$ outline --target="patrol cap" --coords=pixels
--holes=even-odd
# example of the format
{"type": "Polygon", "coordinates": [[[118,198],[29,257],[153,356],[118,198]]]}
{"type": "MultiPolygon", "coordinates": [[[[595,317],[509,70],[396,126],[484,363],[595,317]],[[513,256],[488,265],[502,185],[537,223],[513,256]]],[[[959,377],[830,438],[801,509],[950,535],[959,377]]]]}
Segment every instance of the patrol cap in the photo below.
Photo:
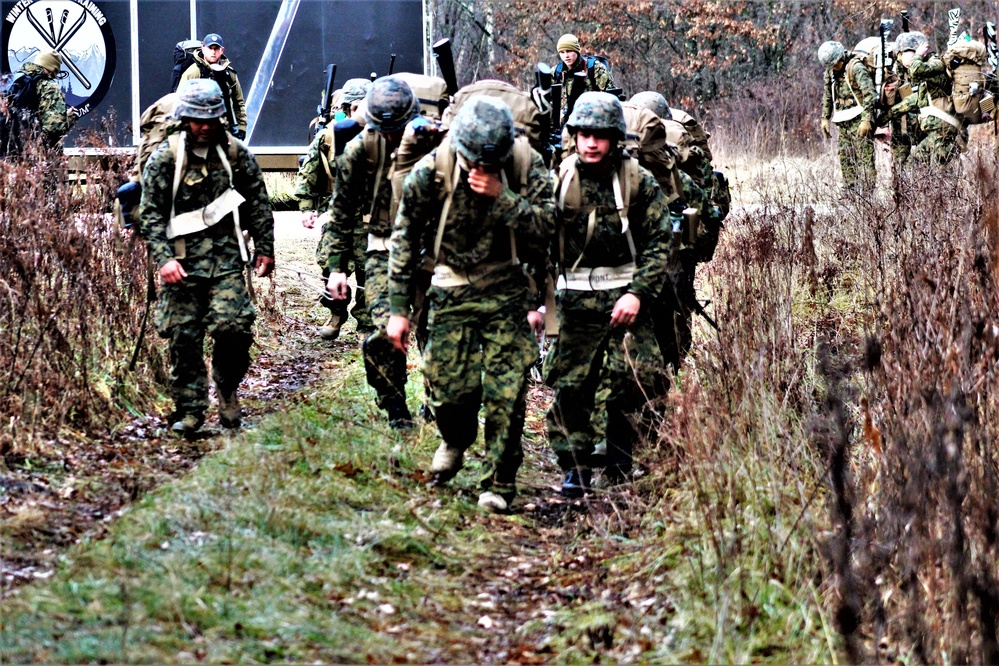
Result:
{"type": "Polygon", "coordinates": [[[224,117],[226,111],[221,90],[217,82],[211,79],[192,79],[182,81],[177,90],[178,101],[173,114],[175,118],[211,119],[224,117]]]}
{"type": "Polygon", "coordinates": [[[515,132],[512,114],[506,103],[497,98],[481,95],[472,97],[463,103],[456,114],[449,131],[450,140],[458,153],[470,162],[479,165],[493,166],[503,164],[512,154],[515,137],[515,132]]]}
{"type": "Polygon", "coordinates": [[[572,112],[566,123],[569,132],[573,134],[582,129],[598,131],[609,131],[617,135],[618,140],[624,140],[627,131],[621,102],[616,96],[606,92],[598,91],[587,91],[580,95],[576,102],[572,112]]]}
{"type": "Polygon", "coordinates": [[[41,52],[34,58],[33,62],[51,72],[60,72],[62,65],[62,56],[58,51],[52,50],[45,52],[41,52]]]}
{"type": "Polygon", "coordinates": [[[224,43],[222,38],[219,34],[215,33],[208,33],[203,40],[203,46],[208,47],[216,45],[224,49],[224,43]]]}

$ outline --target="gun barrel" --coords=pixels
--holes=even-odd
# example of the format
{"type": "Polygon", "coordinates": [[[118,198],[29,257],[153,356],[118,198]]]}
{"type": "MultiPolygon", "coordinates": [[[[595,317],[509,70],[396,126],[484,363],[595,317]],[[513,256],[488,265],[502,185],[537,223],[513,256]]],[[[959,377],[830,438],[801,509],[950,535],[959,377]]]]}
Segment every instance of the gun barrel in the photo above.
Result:
{"type": "Polygon", "coordinates": [[[442,77],[446,83],[447,87],[447,94],[454,95],[458,90],[458,85],[450,39],[444,38],[433,44],[432,50],[442,77]]]}
{"type": "Polygon", "coordinates": [[[552,87],[553,75],[551,67],[545,63],[539,62],[536,67],[536,79],[537,85],[542,91],[547,91],[552,87]]]}
{"type": "Polygon", "coordinates": [[[392,52],[390,55],[390,63],[388,71],[388,75],[392,75],[394,70],[394,65],[396,60],[397,54],[392,52]]]}

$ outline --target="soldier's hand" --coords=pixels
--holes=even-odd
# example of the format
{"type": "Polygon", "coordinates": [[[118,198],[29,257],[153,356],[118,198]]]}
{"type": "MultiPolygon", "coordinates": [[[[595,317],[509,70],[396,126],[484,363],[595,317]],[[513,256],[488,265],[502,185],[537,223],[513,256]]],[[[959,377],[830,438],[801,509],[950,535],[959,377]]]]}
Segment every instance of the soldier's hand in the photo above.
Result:
{"type": "Polygon", "coordinates": [[[256,255],[254,263],[255,274],[259,277],[266,277],[272,272],[275,264],[274,258],[261,255],[256,255]]]}
{"type": "Polygon", "coordinates": [[[528,322],[537,339],[540,341],[544,328],[544,316],[541,312],[534,310],[528,311],[527,318],[528,322]]]}
{"type": "Polygon", "coordinates": [[[166,284],[175,284],[182,283],[187,274],[178,260],[172,259],[165,264],[159,270],[161,278],[166,284]]]}
{"type": "Polygon", "coordinates": [[[348,300],[350,295],[349,291],[349,287],[346,274],[342,272],[331,272],[327,282],[327,290],[330,297],[334,300],[348,300]]]}
{"type": "Polygon", "coordinates": [[[318,215],[317,211],[304,211],[302,222],[303,227],[310,229],[314,228],[318,215]]]}
{"type": "Polygon", "coordinates": [[[821,121],[821,127],[822,131],[827,138],[831,138],[831,126],[830,119],[824,117],[821,121]]]}
{"type": "Polygon", "coordinates": [[[611,319],[611,326],[617,328],[631,326],[635,321],[639,312],[641,303],[639,298],[635,294],[627,293],[618,299],[612,312],[611,319]]]}
{"type": "Polygon", "coordinates": [[[409,342],[409,321],[408,317],[400,315],[390,315],[386,328],[386,334],[393,347],[405,353],[407,350],[409,342]]]}
{"type": "Polygon", "coordinates": [[[491,198],[495,198],[499,196],[504,186],[498,173],[489,172],[479,167],[474,167],[469,172],[468,183],[473,192],[482,196],[491,198]]]}
{"type": "Polygon", "coordinates": [[[858,135],[861,139],[865,139],[870,138],[873,134],[873,126],[871,122],[867,120],[863,120],[860,124],[857,131],[858,135]]]}

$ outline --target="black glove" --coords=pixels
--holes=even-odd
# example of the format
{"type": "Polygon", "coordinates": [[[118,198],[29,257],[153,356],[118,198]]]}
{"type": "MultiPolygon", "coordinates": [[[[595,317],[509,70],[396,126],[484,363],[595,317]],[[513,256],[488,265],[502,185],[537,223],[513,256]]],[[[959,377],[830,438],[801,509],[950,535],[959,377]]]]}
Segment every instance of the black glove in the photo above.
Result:
{"type": "Polygon", "coordinates": [[[234,137],[240,140],[245,140],[246,136],[246,130],[238,128],[236,128],[231,131],[231,133],[234,137]]]}

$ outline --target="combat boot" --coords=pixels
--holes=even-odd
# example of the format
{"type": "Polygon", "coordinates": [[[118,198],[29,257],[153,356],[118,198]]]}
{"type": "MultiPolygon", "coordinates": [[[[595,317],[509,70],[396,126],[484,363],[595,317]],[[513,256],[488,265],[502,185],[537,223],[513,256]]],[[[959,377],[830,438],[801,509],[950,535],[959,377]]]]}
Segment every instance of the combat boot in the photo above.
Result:
{"type": "Polygon", "coordinates": [[[395,430],[403,430],[410,429],[414,426],[411,414],[403,398],[399,397],[386,400],[385,405],[389,420],[390,427],[395,430]]]}
{"type": "Polygon", "coordinates": [[[591,483],[592,471],[588,469],[581,470],[577,469],[572,469],[566,473],[561,487],[560,494],[564,497],[572,499],[582,498],[586,494],[592,492],[591,483]]]}
{"type": "Polygon", "coordinates": [[[478,501],[478,506],[490,513],[507,513],[509,510],[509,503],[500,495],[494,492],[487,491],[480,494],[478,501]]]}
{"type": "Polygon", "coordinates": [[[320,328],[320,336],[325,340],[334,340],[339,337],[341,328],[343,323],[343,319],[341,315],[337,314],[332,314],[320,328]]]}
{"type": "Polygon", "coordinates": [[[431,468],[435,483],[444,483],[456,476],[462,466],[463,454],[462,450],[454,447],[450,447],[446,442],[442,442],[435,453],[432,461],[431,468]]]}
{"type": "Polygon", "coordinates": [[[221,426],[228,429],[232,429],[239,428],[241,424],[241,408],[236,389],[227,394],[216,386],[219,403],[219,418],[221,426]]]}
{"type": "Polygon", "coordinates": [[[191,414],[178,417],[171,425],[171,431],[176,435],[184,437],[188,439],[192,438],[199,429],[203,423],[203,419],[191,414]]]}

